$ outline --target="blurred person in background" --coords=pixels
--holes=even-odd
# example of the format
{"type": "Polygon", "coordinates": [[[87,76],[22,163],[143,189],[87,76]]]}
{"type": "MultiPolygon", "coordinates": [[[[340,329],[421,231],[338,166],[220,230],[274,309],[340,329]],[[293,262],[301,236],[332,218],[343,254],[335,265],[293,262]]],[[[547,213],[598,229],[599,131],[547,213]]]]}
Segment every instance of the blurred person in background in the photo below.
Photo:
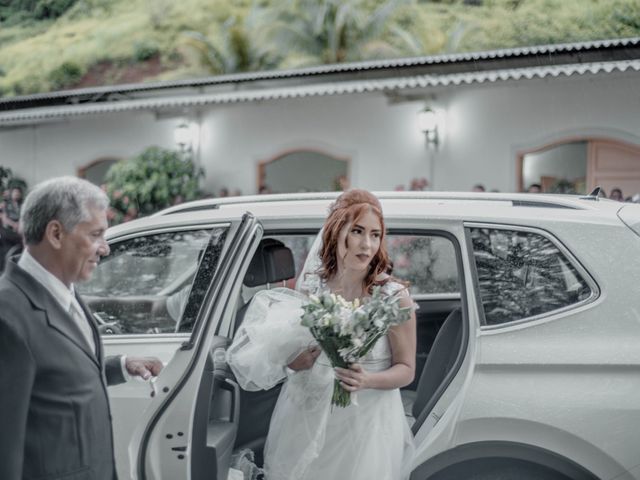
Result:
{"type": "Polygon", "coordinates": [[[620,201],[620,202],[624,201],[624,197],[622,192],[620,188],[616,187],[611,190],[609,197],[611,200],[620,201]]]}
{"type": "Polygon", "coordinates": [[[21,207],[22,207],[23,193],[21,187],[12,187],[8,196],[4,203],[2,217],[2,222],[3,226],[10,229],[15,232],[19,232],[19,223],[21,207]]]}
{"type": "Polygon", "coordinates": [[[22,248],[22,238],[19,226],[19,218],[22,205],[22,188],[16,187],[3,192],[3,197],[4,201],[0,204],[0,273],[4,271],[7,257],[20,252],[22,248]]]}

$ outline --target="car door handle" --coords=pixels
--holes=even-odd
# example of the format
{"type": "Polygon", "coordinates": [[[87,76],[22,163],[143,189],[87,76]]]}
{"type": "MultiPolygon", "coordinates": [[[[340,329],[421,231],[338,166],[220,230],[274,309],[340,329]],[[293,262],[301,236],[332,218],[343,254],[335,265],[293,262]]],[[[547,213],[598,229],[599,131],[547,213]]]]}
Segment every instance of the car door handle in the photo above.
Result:
{"type": "Polygon", "coordinates": [[[223,382],[220,385],[220,387],[231,392],[232,396],[232,410],[230,413],[230,418],[234,424],[238,425],[239,421],[240,409],[240,388],[237,382],[232,379],[228,377],[225,377],[223,382]]]}

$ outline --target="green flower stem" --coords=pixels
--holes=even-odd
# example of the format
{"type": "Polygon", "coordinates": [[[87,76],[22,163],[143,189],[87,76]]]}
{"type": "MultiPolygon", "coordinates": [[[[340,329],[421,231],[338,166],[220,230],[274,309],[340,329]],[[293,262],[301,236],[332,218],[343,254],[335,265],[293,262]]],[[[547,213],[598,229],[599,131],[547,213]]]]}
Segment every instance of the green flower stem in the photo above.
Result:
{"type": "Polygon", "coordinates": [[[336,379],[334,381],[334,386],[332,398],[332,404],[343,408],[349,406],[351,403],[351,397],[350,392],[346,391],[340,384],[340,380],[336,379]]]}

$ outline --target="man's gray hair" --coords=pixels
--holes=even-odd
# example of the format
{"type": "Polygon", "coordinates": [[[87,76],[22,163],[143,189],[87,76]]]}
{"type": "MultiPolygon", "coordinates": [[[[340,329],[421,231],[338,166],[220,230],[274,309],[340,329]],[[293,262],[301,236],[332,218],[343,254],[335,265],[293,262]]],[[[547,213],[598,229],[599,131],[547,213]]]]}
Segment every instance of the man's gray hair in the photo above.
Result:
{"type": "Polygon", "coordinates": [[[91,216],[90,209],[96,208],[102,210],[108,209],[109,203],[108,197],[100,188],[86,180],[70,176],[52,178],[37,185],[27,196],[22,206],[20,218],[25,242],[29,245],[34,245],[43,240],[48,223],[54,220],[58,220],[66,231],[71,231],[81,222],[89,220],[91,216]]]}

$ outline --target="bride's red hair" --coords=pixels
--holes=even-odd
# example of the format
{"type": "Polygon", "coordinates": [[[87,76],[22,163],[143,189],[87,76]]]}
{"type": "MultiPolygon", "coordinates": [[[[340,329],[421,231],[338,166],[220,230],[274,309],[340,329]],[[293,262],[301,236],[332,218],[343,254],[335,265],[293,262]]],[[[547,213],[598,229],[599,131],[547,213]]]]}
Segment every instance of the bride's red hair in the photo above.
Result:
{"type": "Polygon", "coordinates": [[[368,191],[360,189],[352,189],[340,195],[330,207],[328,216],[325,222],[322,238],[323,242],[320,254],[322,265],[318,275],[325,281],[334,277],[338,268],[338,244],[340,232],[347,226],[353,224],[365,214],[371,212],[378,218],[381,228],[380,246],[369,265],[369,270],[363,282],[364,291],[370,293],[374,285],[386,283],[388,275],[383,281],[377,280],[382,274],[391,274],[392,266],[386,249],[385,234],[385,225],[381,205],[377,197],[368,191]]]}

